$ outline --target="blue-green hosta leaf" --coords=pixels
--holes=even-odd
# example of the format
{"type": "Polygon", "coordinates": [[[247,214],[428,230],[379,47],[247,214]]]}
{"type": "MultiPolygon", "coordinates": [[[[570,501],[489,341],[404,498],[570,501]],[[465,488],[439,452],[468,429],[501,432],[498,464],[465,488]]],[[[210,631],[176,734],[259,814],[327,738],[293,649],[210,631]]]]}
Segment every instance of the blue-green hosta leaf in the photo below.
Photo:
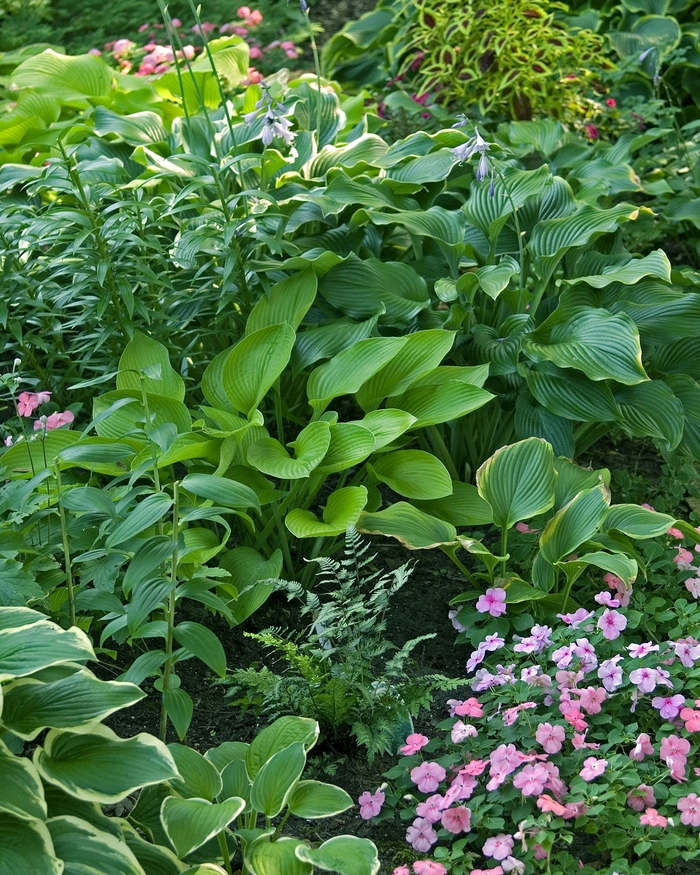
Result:
{"type": "Polygon", "coordinates": [[[363,486],[358,487],[344,487],[333,492],[329,497],[321,522],[311,511],[294,508],[287,516],[284,524],[295,537],[326,537],[339,535],[346,531],[348,527],[356,523],[367,501],[367,489],[363,486]]]}
{"type": "Polygon", "coordinates": [[[273,817],[278,815],[286,805],[289,796],[300,777],[306,764],[306,756],[303,743],[296,742],[273,754],[261,768],[253,780],[250,799],[254,810],[262,812],[267,817],[273,817]]]}
{"type": "Polygon", "coordinates": [[[450,380],[440,385],[426,385],[412,386],[404,394],[390,398],[390,406],[406,411],[416,418],[412,430],[457,419],[483,406],[494,397],[491,393],[470,384],[454,380],[450,380]]]}
{"type": "Polygon", "coordinates": [[[232,820],[238,816],[245,807],[245,801],[234,797],[223,802],[214,804],[204,799],[181,799],[170,796],[163,800],[161,808],[161,819],[167,833],[180,858],[184,857],[224,830],[232,820]]]}
{"type": "Polygon", "coordinates": [[[0,875],[18,875],[18,873],[31,873],[31,875],[64,875],[64,863],[56,855],[50,833],[45,823],[38,819],[21,819],[5,812],[0,812],[0,845],[2,852],[0,859],[0,875]]]}
{"type": "MultiPolygon", "coordinates": [[[[75,627],[65,631],[50,621],[43,621],[10,628],[4,628],[0,637],[0,681],[10,680],[17,677],[27,677],[46,668],[66,662],[75,662],[82,663],[96,659],[91,642],[83,631],[75,627]]],[[[13,610],[13,608],[0,608],[0,615],[4,612],[13,610]]]]}
{"type": "Polygon", "coordinates": [[[296,838],[282,837],[272,842],[269,836],[261,836],[250,845],[246,852],[245,857],[246,866],[253,875],[311,875],[313,867],[310,863],[302,861],[295,854],[295,850],[307,847],[305,842],[296,838]]]}
{"type": "Polygon", "coordinates": [[[671,283],[671,265],[665,252],[659,249],[642,258],[634,259],[623,266],[613,266],[603,269],[602,274],[591,276],[584,276],[561,280],[564,285],[573,285],[579,283],[585,283],[595,288],[603,288],[613,283],[620,283],[624,285],[633,285],[645,276],[653,276],[671,283]]]}
{"type": "Polygon", "coordinates": [[[629,31],[615,30],[610,31],[610,38],[614,49],[620,56],[630,58],[634,56],[638,57],[649,49],[655,49],[662,56],[677,47],[681,39],[682,31],[676,19],[669,15],[647,15],[636,20],[629,31]]]}
{"type": "Polygon", "coordinates": [[[358,224],[360,220],[368,220],[377,225],[397,224],[403,226],[412,234],[422,237],[428,237],[453,246],[461,243],[463,238],[463,225],[458,214],[438,206],[434,206],[422,212],[414,211],[397,211],[389,213],[373,211],[361,211],[355,214],[353,224],[358,224]]]}
{"type": "MultiPolygon", "coordinates": [[[[415,183],[419,184],[442,181],[447,178],[457,161],[451,149],[442,148],[425,155],[412,158],[398,166],[394,165],[389,172],[388,178],[407,183],[415,183]]],[[[414,216],[419,217],[426,214],[415,212],[414,216]]],[[[432,207],[428,211],[442,209],[439,207],[432,207]]]]}
{"type": "Polygon", "coordinates": [[[98,829],[81,818],[70,816],[52,817],[47,823],[56,854],[66,865],[65,872],[89,875],[96,873],[103,875],[144,875],[144,870],[134,854],[125,842],[107,832],[98,829]]]}
{"type": "Polygon", "coordinates": [[[166,746],[152,736],[143,733],[128,739],[119,738],[104,726],[99,726],[99,733],[76,733],[51,730],[44,741],[44,747],[38,747],[34,753],[34,764],[44,780],[57,785],[67,793],[80,799],[106,804],[117,802],[141,787],[162,782],[177,776],[177,770],[173,759],[166,746]]]}
{"type": "Polygon", "coordinates": [[[314,780],[304,780],[297,783],[287,801],[289,808],[294,815],[306,819],[313,819],[332,816],[339,814],[351,807],[354,802],[347,792],[337,786],[314,780]]]}
{"type": "Polygon", "coordinates": [[[307,477],[316,468],[327,453],[331,440],[331,433],[329,423],[321,421],[311,423],[302,430],[292,444],[295,452],[293,458],[279,442],[271,438],[264,438],[251,445],[248,449],[247,456],[248,463],[263,473],[281,479],[297,479],[307,477]]]}
{"type": "Polygon", "coordinates": [[[314,849],[304,845],[299,846],[296,851],[297,857],[324,871],[336,872],[342,875],[377,875],[380,870],[380,863],[376,846],[368,839],[347,835],[333,837],[314,849]]]}
{"type": "Polygon", "coordinates": [[[293,716],[284,716],[279,718],[259,733],[251,743],[246,754],[246,766],[250,777],[253,781],[266,762],[276,753],[297,742],[301,742],[307,754],[314,747],[319,735],[319,725],[315,720],[293,716]]]}
{"type": "Polygon", "coordinates": [[[488,265],[480,268],[474,273],[481,288],[492,300],[496,300],[499,295],[508,285],[512,276],[520,273],[520,265],[511,256],[505,255],[497,265],[488,265]]]}
{"type": "Polygon", "coordinates": [[[462,208],[468,221],[486,235],[493,246],[497,240],[504,226],[515,209],[519,209],[524,206],[528,199],[539,195],[553,178],[546,163],[536,170],[507,169],[505,173],[505,185],[499,178],[495,182],[494,195],[490,196],[489,185],[472,185],[468,203],[462,208]]]}
{"type": "MultiPolygon", "coordinates": [[[[249,64],[249,46],[240,36],[231,35],[214,39],[209,42],[209,50],[213,56],[215,67],[214,75],[222,76],[227,79],[230,87],[235,87],[247,77],[249,64]]],[[[207,53],[202,53],[198,59],[191,64],[191,69],[196,72],[202,72],[207,73],[213,70],[207,53]]]]}
{"type": "Polygon", "coordinates": [[[556,499],[554,507],[558,510],[570,501],[581,491],[590,489],[602,483],[608,488],[610,483],[610,472],[606,469],[593,470],[583,468],[566,458],[559,457],[554,459],[554,464],[557,475],[555,486],[556,499]]]}
{"type": "Polygon", "coordinates": [[[340,165],[348,171],[358,164],[368,164],[372,165],[386,153],[388,148],[386,141],[377,135],[369,133],[343,146],[327,145],[323,147],[315,157],[307,164],[306,169],[309,178],[322,178],[331,167],[340,165]]]}
{"type": "Polygon", "coordinates": [[[246,323],[246,334],[248,335],[260,329],[285,321],[296,331],[306,313],[314,302],[318,285],[317,276],[311,267],[307,268],[275,284],[268,294],[263,294],[254,307],[246,323]]]}
{"type": "Polygon", "coordinates": [[[636,323],[644,344],[661,345],[687,338],[697,339],[700,329],[700,295],[693,293],[679,293],[657,283],[643,283],[624,293],[626,300],[619,300],[620,294],[609,306],[610,311],[615,313],[624,312],[636,323]]]}
{"type": "Polygon", "coordinates": [[[700,458],[700,388],[695,380],[683,374],[672,374],[665,381],[682,403],[684,412],[684,421],[683,444],[696,458],[700,458]]]}
{"type": "Polygon", "coordinates": [[[98,680],[87,668],[68,676],[48,683],[35,683],[30,679],[19,681],[5,689],[2,722],[5,727],[22,738],[32,739],[46,727],[77,730],[106,717],[118,710],[128,707],[143,698],[145,694],[132,684],[98,680]]]}
{"type": "Polygon", "coordinates": [[[684,417],[683,405],[666,383],[659,381],[648,381],[634,386],[625,387],[615,393],[615,399],[620,411],[618,422],[626,432],[635,437],[652,437],[664,441],[669,449],[676,448],[683,437],[684,417]]]}
{"type": "Polygon", "coordinates": [[[574,552],[584,542],[590,539],[599,528],[607,511],[610,499],[610,493],[606,486],[599,484],[591,489],[580,492],[563,507],[549,520],[540,537],[540,550],[545,559],[552,564],[561,561],[574,552]]]}
{"type": "Polygon", "coordinates": [[[224,362],[221,375],[223,389],[235,409],[249,416],[257,407],[272,385],[288,363],[295,340],[295,332],[287,322],[264,327],[246,336],[235,345],[224,362]]]}
{"type": "Polygon", "coordinates": [[[485,525],[493,523],[493,515],[491,507],[485,500],[481,498],[475,486],[457,481],[452,481],[452,494],[443,498],[425,501],[414,501],[413,504],[420,510],[432,516],[437,517],[457,527],[469,527],[485,525]]]}
{"type": "Polygon", "coordinates": [[[632,538],[643,539],[657,537],[667,532],[675,523],[675,519],[669,515],[660,513],[632,504],[611,505],[605,517],[602,526],[604,530],[616,530],[632,538]]]}
{"type": "Polygon", "coordinates": [[[100,97],[108,95],[111,86],[114,73],[101,58],[90,55],[69,56],[55,53],[51,48],[42,53],[30,58],[19,65],[12,73],[10,79],[11,86],[16,89],[31,87],[46,96],[54,97],[65,101],[86,97],[100,97]]]}
{"type": "Polygon", "coordinates": [[[409,549],[431,549],[437,546],[454,543],[456,538],[456,530],[450,523],[432,516],[405,502],[397,502],[384,510],[374,513],[361,513],[357,523],[358,531],[370,534],[381,534],[395,538],[409,549]]]}
{"type": "Polygon", "coordinates": [[[545,157],[551,155],[561,143],[564,132],[561,124],[553,119],[540,119],[531,121],[512,121],[508,126],[508,138],[513,145],[520,144],[532,146],[545,157]]]}
{"type": "Polygon", "coordinates": [[[480,495],[492,507],[494,523],[501,529],[510,529],[516,522],[530,519],[548,510],[553,506],[555,498],[555,471],[553,462],[554,456],[551,445],[538,438],[529,438],[499,450],[478,469],[476,476],[476,484],[480,495]]]}
{"type": "Polygon", "coordinates": [[[144,111],[126,115],[120,115],[102,106],[97,106],[94,111],[93,118],[95,125],[95,132],[99,137],[112,133],[116,134],[129,144],[135,146],[152,144],[166,141],[168,136],[167,132],[159,115],[151,111],[144,111]]]}
{"type": "Polygon", "coordinates": [[[522,393],[517,396],[514,424],[516,438],[521,439],[529,437],[537,437],[542,438],[552,444],[555,454],[571,457],[575,454],[575,444],[573,434],[573,426],[570,420],[553,413],[541,405],[529,393],[522,393]]]}
{"type": "Polygon", "coordinates": [[[550,361],[559,367],[576,369],[584,372],[592,381],[611,379],[630,386],[648,379],[641,362],[641,349],[638,330],[630,318],[623,314],[614,315],[600,309],[584,307],[577,307],[565,313],[556,311],[535,330],[523,339],[523,350],[535,361],[550,361]]]}
{"type": "Polygon", "coordinates": [[[220,801],[234,796],[245,800],[246,804],[245,813],[251,811],[250,799],[252,784],[248,775],[245,763],[245,752],[243,752],[241,758],[230,762],[225,765],[221,772],[221,777],[222,787],[220,795],[220,801]]]}
{"type": "Polygon", "coordinates": [[[447,382],[461,382],[482,388],[490,372],[489,364],[481,364],[474,366],[440,366],[424,373],[413,381],[412,388],[425,387],[438,387],[447,382]]]}
{"type": "Polygon", "coordinates": [[[217,768],[201,754],[189,747],[172,742],[168,747],[176,764],[180,777],[171,779],[170,783],[173,788],[185,798],[202,798],[211,801],[222,791],[222,781],[217,768]]]}
{"type": "Polygon", "coordinates": [[[369,378],[356,392],[356,398],[363,410],[371,410],[377,407],[383,399],[390,395],[399,394],[407,389],[421,376],[437,367],[453,346],[455,333],[440,329],[433,329],[410,333],[393,357],[369,378]]]}
{"type": "Polygon", "coordinates": [[[410,320],[430,304],[425,281],[412,267],[402,262],[384,262],[374,258],[363,260],[351,254],[342,264],[332,268],[319,281],[319,294],[340,312],[355,319],[364,320],[379,313],[380,323],[401,324],[410,320]]]}
{"type": "Polygon", "coordinates": [[[621,222],[638,218],[639,209],[627,204],[621,204],[606,210],[588,205],[583,206],[565,217],[550,219],[538,223],[533,230],[528,246],[539,265],[544,278],[549,277],[567,250],[575,246],[583,246],[602,234],[615,231],[621,222]]]}
{"type": "Polygon", "coordinates": [[[11,814],[23,819],[34,818],[41,820],[45,820],[47,816],[47,808],[42,784],[39,775],[29,759],[17,756],[11,752],[4,742],[0,741],[0,767],[3,777],[3,791],[0,800],[0,812],[11,814]]]}
{"type": "Polygon", "coordinates": [[[428,500],[442,498],[452,493],[452,483],[449,473],[443,464],[433,455],[424,451],[408,449],[410,450],[397,450],[382,455],[369,467],[379,481],[384,483],[397,493],[408,498],[428,500]]]}
{"type": "Polygon", "coordinates": [[[554,414],[572,420],[610,422],[616,421],[619,415],[619,410],[611,390],[607,384],[602,382],[593,382],[583,375],[571,370],[563,370],[548,362],[543,362],[532,368],[522,367],[518,370],[525,378],[531,393],[538,402],[554,414]]]}
{"type": "Polygon", "coordinates": [[[475,356],[488,361],[488,373],[492,376],[516,373],[520,358],[522,339],[533,327],[531,320],[524,314],[514,314],[506,319],[498,328],[487,325],[479,324],[473,327],[471,334],[475,356]]]}

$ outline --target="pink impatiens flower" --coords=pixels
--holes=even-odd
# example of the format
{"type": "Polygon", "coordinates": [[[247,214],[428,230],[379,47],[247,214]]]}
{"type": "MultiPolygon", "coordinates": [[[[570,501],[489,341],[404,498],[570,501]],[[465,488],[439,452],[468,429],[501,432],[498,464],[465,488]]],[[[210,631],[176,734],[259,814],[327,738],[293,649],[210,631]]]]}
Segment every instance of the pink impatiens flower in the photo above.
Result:
{"type": "Polygon", "coordinates": [[[419,817],[423,818],[431,823],[437,822],[441,818],[443,810],[450,804],[441,794],[434,794],[429,797],[423,802],[418,804],[416,808],[416,813],[419,817]]]}
{"type": "Polygon", "coordinates": [[[413,863],[413,870],[416,875],[446,875],[447,871],[445,867],[440,862],[424,860],[426,861],[417,861],[413,863]]]}
{"type": "Polygon", "coordinates": [[[578,774],[586,781],[589,782],[595,779],[604,773],[609,761],[602,759],[598,759],[594,757],[589,757],[584,762],[583,767],[578,774]]]}
{"type": "Polygon", "coordinates": [[[470,820],[471,816],[471,810],[464,806],[458,806],[450,809],[443,812],[441,822],[443,827],[453,834],[457,834],[461,832],[469,832],[471,828],[470,820]]]}
{"type": "Polygon", "coordinates": [[[563,727],[559,725],[553,725],[549,723],[540,723],[537,728],[535,735],[537,741],[547,753],[553,754],[557,753],[561,750],[565,737],[565,731],[563,727]]]}
{"type": "Polygon", "coordinates": [[[429,742],[429,738],[419,733],[410,734],[406,739],[406,744],[399,748],[400,752],[405,755],[411,755],[416,753],[429,742]]]}
{"type": "Polygon", "coordinates": [[[478,733],[475,727],[462,721],[456,721],[451,730],[451,739],[454,744],[459,744],[466,740],[469,737],[477,737],[478,733]]]}
{"type": "Polygon", "coordinates": [[[700,799],[696,793],[691,793],[684,797],[680,798],[677,802],[677,807],[681,814],[680,819],[683,824],[696,827],[700,827],[700,799]]]}
{"type": "Polygon", "coordinates": [[[523,796],[540,795],[549,779],[549,773],[543,765],[539,764],[531,764],[524,767],[513,779],[513,785],[522,791],[523,796]]]}
{"type": "Polygon", "coordinates": [[[627,627],[627,618],[618,611],[607,608],[599,619],[597,624],[598,628],[602,631],[605,638],[609,640],[613,640],[619,637],[620,633],[627,627]]]}
{"type": "Polygon", "coordinates": [[[478,718],[483,716],[483,709],[477,698],[471,697],[465,701],[459,703],[454,708],[454,714],[461,716],[466,716],[478,718]]]}
{"type": "Polygon", "coordinates": [[[648,693],[653,691],[659,681],[659,676],[657,670],[653,668],[641,668],[630,671],[630,679],[638,688],[641,693],[648,693]]]}
{"type": "Polygon", "coordinates": [[[420,791],[426,793],[433,793],[438,787],[441,781],[445,779],[446,773],[445,769],[437,763],[431,762],[425,762],[411,770],[411,779],[417,786],[420,791]]]}
{"type": "Polygon", "coordinates": [[[513,838],[509,835],[505,834],[500,834],[486,840],[481,851],[485,856],[493,858],[497,860],[503,860],[511,854],[513,848],[514,842],[513,838]]]}
{"type": "Polygon", "coordinates": [[[627,792],[627,802],[630,808],[640,812],[647,808],[655,806],[656,801],[653,788],[645,784],[641,784],[634,790],[627,792]]]}
{"type": "Polygon", "coordinates": [[[677,555],[673,557],[673,562],[677,564],[678,568],[684,570],[689,570],[693,568],[692,562],[694,557],[692,552],[682,547],[678,547],[678,551],[677,555]]]}
{"type": "Polygon", "coordinates": [[[657,810],[653,808],[647,808],[644,814],[640,816],[640,824],[644,826],[657,827],[665,827],[667,824],[667,818],[659,815],[657,810]]]}
{"type": "Polygon", "coordinates": [[[538,798],[537,805],[543,813],[552,813],[558,816],[563,816],[566,812],[566,807],[546,794],[544,794],[538,798]]]}
{"type": "Polygon", "coordinates": [[[360,815],[362,819],[368,820],[378,815],[380,812],[385,800],[385,794],[381,789],[377,789],[374,794],[370,794],[369,791],[365,791],[359,798],[358,801],[360,808],[360,815]]]}
{"type": "Polygon", "coordinates": [[[685,587],[695,599],[700,598],[700,579],[696,578],[690,578],[685,581],[685,587]]]}
{"type": "Polygon", "coordinates": [[[406,840],[415,850],[423,853],[428,851],[432,845],[436,843],[438,839],[437,834],[428,820],[418,817],[408,829],[406,835],[406,840]]]}
{"type": "Polygon", "coordinates": [[[644,759],[645,756],[653,754],[654,750],[647,733],[641,733],[637,738],[635,746],[629,753],[629,757],[634,760],[640,762],[644,759]]]}
{"type": "Polygon", "coordinates": [[[661,717],[670,721],[676,718],[685,704],[685,697],[679,694],[669,697],[656,697],[652,699],[651,705],[658,710],[661,717]]]}
{"type": "Polygon", "coordinates": [[[498,617],[506,613],[507,609],[505,604],[506,596],[506,590],[502,588],[488,588],[485,594],[481,595],[476,603],[476,609],[481,613],[488,613],[494,617],[498,617]]]}

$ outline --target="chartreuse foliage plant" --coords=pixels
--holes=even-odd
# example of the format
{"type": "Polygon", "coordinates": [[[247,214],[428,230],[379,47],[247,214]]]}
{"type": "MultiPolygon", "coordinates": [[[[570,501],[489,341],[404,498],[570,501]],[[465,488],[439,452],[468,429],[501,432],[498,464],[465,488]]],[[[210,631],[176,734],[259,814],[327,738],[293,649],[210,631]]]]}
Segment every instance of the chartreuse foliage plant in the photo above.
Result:
{"type": "MultiPolygon", "coordinates": [[[[568,10],[564,4],[525,0],[513,2],[450,2],[438,4],[425,0],[415,4],[381,0],[375,9],[347,25],[326,44],[323,55],[327,73],[347,84],[384,86],[388,77],[395,88],[398,81],[410,109],[408,94],[432,97],[431,101],[462,109],[475,106],[482,115],[506,114],[518,120],[550,115],[568,122],[583,117],[588,80],[611,67],[603,39],[579,21],[569,28],[561,15],[568,10]]],[[[405,106],[390,90],[386,103],[393,109],[405,106]]]]}
{"type": "Polygon", "coordinates": [[[318,737],[318,725],[312,721],[285,717],[261,732],[251,744],[228,742],[207,752],[206,757],[180,744],[166,745],[145,733],[123,740],[100,722],[109,715],[138,701],[144,694],[132,683],[99,680],[84,665],[96,656],[87,635],[75,627],[63,630],[37,611],[19,607],[1,607],[0,612],[0,678],[2,697],[0,752],[3,780],[0,790],[0,874],[31,872],[41,875],[60,875],[65,871],[127,875],[213,875],[232,872],[231,858],[238,853],[248,875],[308,875],[316,870],[362,875],[375,875],[380,867],[373,842],[349,836],[335,836],[314,849],[308,842],[281,835],[289,815],[311,819],[331,816],[347,809],[353,802],[341,788],[315,781],[301,780],[307,753],[318,737]],[[138,792],[138,800],[128,819],[106,816],[101,807],[115,804],[138,792]],[[19,755],[24,743],[47,731],[31,758],[19,755]]]}

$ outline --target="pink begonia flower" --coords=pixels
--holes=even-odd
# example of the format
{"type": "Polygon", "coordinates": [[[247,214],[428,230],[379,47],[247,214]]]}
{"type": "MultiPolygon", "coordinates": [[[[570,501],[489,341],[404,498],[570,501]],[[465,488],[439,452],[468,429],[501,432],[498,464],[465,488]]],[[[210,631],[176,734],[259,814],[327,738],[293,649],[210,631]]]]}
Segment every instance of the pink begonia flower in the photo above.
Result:
{"type": "Polygon", "coordinates": [[[684,536],[682,532],[674,527],[668,529],[666,534],[670,537],[677,540],[683,540],[684,536]]]}
{"type": "Polygon", "coordinates": [[[619,655],[607,660],[603,661],[597,671],[597,676],[601,679],[606,690],[612,692],[623,683],[623,674],[622,669],[616,664],[623,658],[619,655]]]}
{"type": "Polygon", "coordinates": [[[621,632],[627,627],[627,618],[619,612],[611,609],[606,609],[598,620],[597,627],[602,631],[605,638],[609,640],[614,640],[619,637],[621,632]]]}
{"type": "Polygon", "coordinates": [[[438,787],[441,781],[445,779],[446,773],[445,769],[437,763],[429,762],[425,762],[411,770],[411,779],[417,786],[420,791],[426,793],[433,793],[438,787]]]}
{"type": "Polygon", "coordinates": [[[657,670],[652,668],[641,668],[633,670],[630,674],[630,679],[638,688],[640,692],[645,693],[653,692],[657,684],[659,679],[657,670]]]}
{"type": "Polygon", "coordinates": [[[654,750],[650,740],[650,736],[646,733],[642,733],[638,735],[635,746],[629,753],[629,757],[634,760],[640,762],[644,759],[645,756],[653,754],[654,750]]]}
{"type": "Polygon", "coordinates": [[[451,732],[451,739],[454,744],[459,744],[464,741],[469,737],[478,737],[478,732],[475,727],[462,721],[457,721],[453,726],[451,732]]]}
{"type": "Polygon", "coordinates": [[[509,835],[505,834],[498,834],[498,835],[487,839],[483,846],[482,851],[483,855],[500,861],[511,855],[514,843],[513,838],[509,835]]]}
{"type": "Polygon", "coordinates": [[[370,794],[369,791],[365,791],[358,799],[358,803],[360,807],[360,815],[362,819],[368,820],[378,815],[380,812],[385,800],[385,794],[381,789],[377,789],[374,794],[370,794]]]}
{"type": "Polygon", "coordinates": [[[437,822],[441,817],[443,811],[449,804],[441,794],[434,794],[429,797],[423,802],[418,804],[416,808],[416,814],[431,823],[437,822]]]}
{"type": "Polygon", "coordinates": [[[672,721],[678,716],[685,703],[685,697],[679,694],[671,697],[656,697],[652,699],[651,703],[653,707],[659,710],[660,716],[667,720],[672,721]]]}
{"type": "Polygon", "coordinates": [[[447,871],[445,867],[439,862],[425,860],[427,861],[417,861],[413,863],[413,870],[416,875],[446,875],[447,871]]]}
{"type": "Polygon", "coordinates": [[[412,826],[409,827],[406,834],[406,840],[415,850],[423,853],[429,851],[430,847],[437,842],[438,838],[436,833],[429,821],[419,817],[414,820],[412,826]]]}
{"type": "Polygon", "coordinates": [[[700,579],[696,578],[690,578],[685,581],[685,588],[690,592],[692,596],[696,599],[700,598],[700,579]]]}
{"type": "Polygon", "coordinates": [[[586,781],[589,782],[594,780],[605,772],[605,770],[608,764],[608,761],[604,759],[598,759],[594,757],[589,757],[584,762],[583,767],[578,774],[586,781]]]}
{"type": "Polygon", "coordinates": [[[693,732],[700,731],[700,710],[696,710],[689,708],[683,708],[680,713],[680,718],[685,722],[685,730],[688,732],[693,732]]]}
{"type": "Polygon", "coordinates": [[[615,608],[620,606],[620,602],[619,599],[614,598],[610,592],[606,591],[602,591],[594,596],[594,600],[599,604],[607,606],[609,608],[615,608]]]}
{"type": "Polygon", "coordinates": [[[689,570],[693,568],[692,561],[694,557],[692,552],[682,547],[678,547],[678,554],[673,558],[673,562],[676,563],[680,570],[689,570]]]}
{"type": "Polygon", "coordinates": [[[506,613],[507,609],[505,604],[506,596],[506,590],[502,588],[488,588],[485,594],[481,595],[476,603],[476,609],[481,613],[488,613],[494,617],[498,617],[506,613]]]}
{"type": "Polygon", "coordinates": [[[483,708],[477,699],[471,696],[470,698],[457,704],[454,709],[454,714],[461,716],[467,716],[475,718],[483,717],[483,708]]]}
{"type": "Polygon", "coordinates": [[[539,797],[537,801],[537,805],[543,813],[552,813],[558,816],[563,816],[566,812],[566,807],[548,795],[544,794],[539,797]]]}
{"type": "Polygon", "coordinates": [[[659,651],[659,645],[648,642],[640,644],[633,643],[627,646],[631,658],[642,658],[646,656],[650,653],[659,651]]]}
{"type": "Polygon", "coordinates": [[[656,801],[653,788],[645,784],[641,784],[634,790],[627,792],[627,802],[630,808],[636,811],[640,812],[647,808],[655,806],[656,801]]]}
{"type": "Polygon", "coordinates": [[[565,737],[565,728],[559,725],[554,725],[545,722],[538,725],[535,735],[537,741],[547,753],[553,754],[559,752],[562,748],[565,737]]]}
{"type": "Polygon", "coordinates": [[[545,785],[549,779],[549,774],[546,768],[539,763],[534,765],[527,765],[519,772],[515,776],[513,780],[513,785],[522,792],[523,796],[539,795],[543,792],[545,785]]]}
{"type": "Polygon", "coordinates": [[[600,743],[586,742],[586,732],[583,733],[573,732],[572,743],[574,749],[583,749],[587,748],[596,750],[600,748],[600,743]]]}
{"type": "Polygon", "coordinates": [[[396,867],[393,871],[392,875],[411,875],[410,871],[407,865],[403,865],[396,867]]]}
{"type": "Polygon", "coordinates": [[[659,815],[657,810],[653,808],[647,808],[645,813],[640,816],[640,824],[644,826],[657,827],[665,827],[667,824],[667,818],[659,815]]]}
{"type": "Polygon", "coordinates": [[[406,739],[406,744],[400,747],[399,750],[403,755],[411,755],[416,753],[425,746],[429,742],[429,738],[419,733],[410,734],[406,739]]]}
{"type": "Polygon", "coordinates": [[[443,812],[441,822],[443,827],[453,834],[457,834],[461,832],[469,832],[471,828],[470,820],[471,816],[471,810],[464,806],[459,806],[450,808],[443,812]]]}
{"type": "Polygon", "coordinates": [[[681,814],[680,819],[683,824],[696,827],[700,827],[700,799],[695,793],[691,793],[686,796],[681,798],[677,802],[677,807],[681,814]]]}

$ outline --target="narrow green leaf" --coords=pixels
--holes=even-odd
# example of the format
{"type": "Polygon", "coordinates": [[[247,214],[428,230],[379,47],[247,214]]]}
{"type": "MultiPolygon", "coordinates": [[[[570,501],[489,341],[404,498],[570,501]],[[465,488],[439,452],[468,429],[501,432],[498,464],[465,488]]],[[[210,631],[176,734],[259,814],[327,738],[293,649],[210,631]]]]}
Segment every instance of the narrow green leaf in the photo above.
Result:
{"type": "Polygon", "coordinates": [[[193,621],[183,621],[174,628],[174,637],[179,643],[203,662],[222,678],[226,676],[226,655],[219,638],[207,627],[193,621]]]}

